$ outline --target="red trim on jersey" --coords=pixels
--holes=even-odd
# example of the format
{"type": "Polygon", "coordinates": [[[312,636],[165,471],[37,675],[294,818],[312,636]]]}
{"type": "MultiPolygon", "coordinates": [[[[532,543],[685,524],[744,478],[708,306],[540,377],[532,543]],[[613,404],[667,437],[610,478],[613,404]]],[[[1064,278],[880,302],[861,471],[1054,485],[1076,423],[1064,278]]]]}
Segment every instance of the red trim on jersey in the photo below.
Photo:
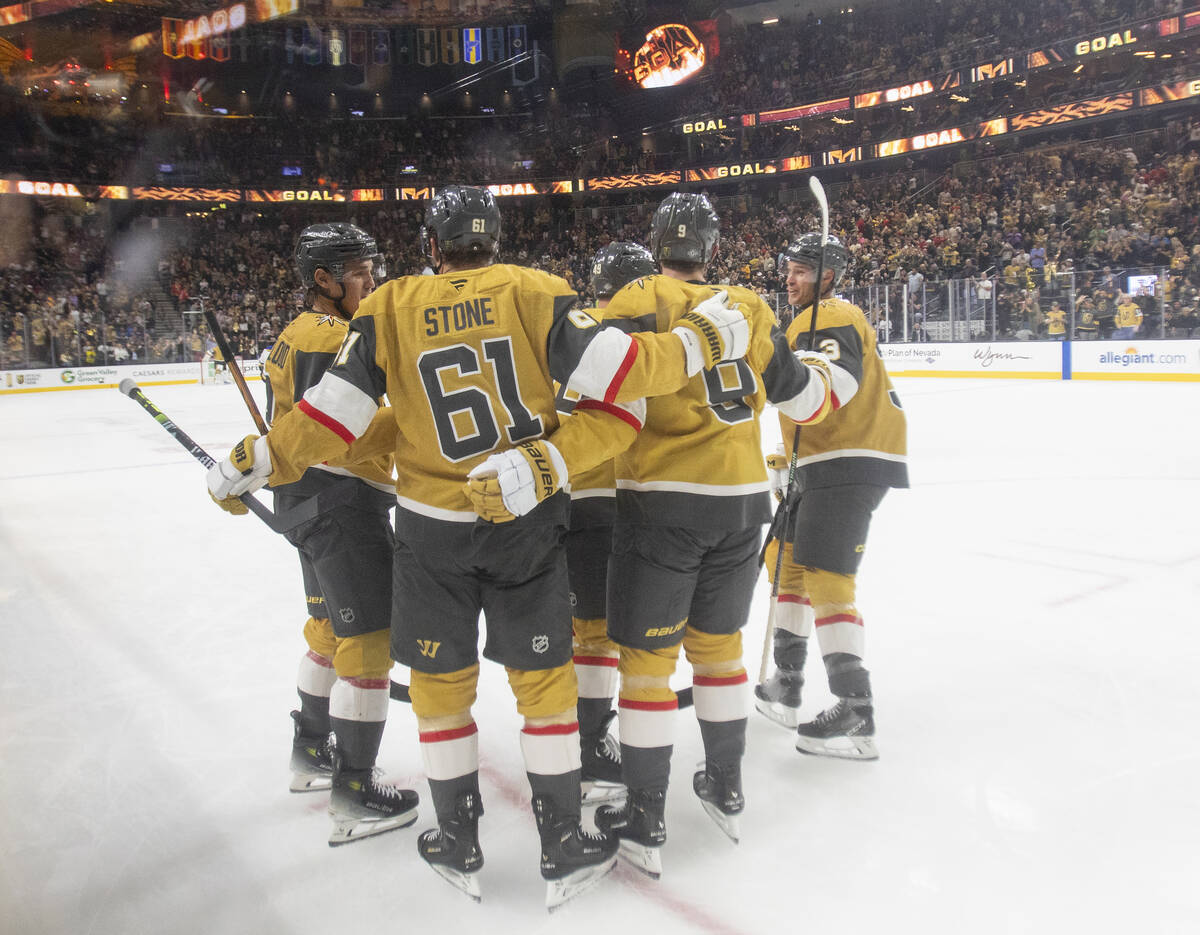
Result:
{"type": "Polygon", "coordinates": [[[461,739],[472,735],[478,732],[477,724],[473,720],[470,724],[457,728],[438,731],[419,732],[419,742],[424,743],[444,742],[461,739]]]}
{"type": "Polygon", "coordinates": [[[302,398],[296,407],[319,424],[333,432],[347,444],[353,443],[357,437],[339,422],[314,407],[302,398]]]}
{"type": "Polygon", "coordinates": [[[579,726],[577,721],[565,724],[554,724],[536,727],[526,726],[522,729],[522,733],[534,736],[566,735],[578,732],[579,726]]]}
{"type": "Polygon", "coordinates": [[[831,396],[831,411],[837,410],[841,408],[841,403],[837,396],[835,392],[834,393],[831,388],[830,398],[831,396]]]}
{"type": "Polygon", "coordinates": [[[350,677],[341,679],[356,688],[375,690],[389,688],[389,680],[386,678],[372,678],[350,677]]]}
{"type": "Polygon", "coordinates": [[[747,673],[743,671],[742,673],[731,676],[693,676],[693,685],[697,687],[730,687],[735,685],[747,683],[748,679],[747,673]]]}
{"type": "Polygon", "coordinates": [[[619,659],[615,657],[599,656],[577,656],[573,656],[573,661],[576,666],[584,665],[584,666],[607,667],[617,668],[619,659]]]}
{"type": "Polygon", "coordinates": [[[785,594],[779,594],[777,600],[781,603],[797,603],[802,605],[811,606],[811,601],[807,598],[799,595],[785,594]]]}
{"type": "Polygon", "coordinates": [[[639,433],[643,427],[642,423],[631,413],[619,406],[601,401],[586,398],[580,400],[576,403],[575,410],[582,410],[592,409],[608,413],[621,419],[633,427],[639,433]]]}
{"type": "Polygon", "coordinates": [[[333,668],[333,663],[330,659],[319,654],[312,650],[307,651],[307,658],[320,666],[328,668],[333,668]]]}
{"type": "Polygon", "coordinates": [[[623,382],[638,356],[639,348],[638,342],[630,337],[630,346],[604,394],[603,401],[609,403],[614,401],[623,382]]]}
{"type": "Polygon", "coordinates": [[[666,711],[678,709],[678,699],[676,698],[669,701],[661,701],[655,702],[630,700],[621,697],[618,702],[618,707],[635,710],[650,711],[666,711]]]}
{"type": "Polygon", "coordinates": [[[862,618],[854,614],[837,614],[816,619],[816,627],[824,626],[844,622],[853,623],[862,626],[862,618]]]}

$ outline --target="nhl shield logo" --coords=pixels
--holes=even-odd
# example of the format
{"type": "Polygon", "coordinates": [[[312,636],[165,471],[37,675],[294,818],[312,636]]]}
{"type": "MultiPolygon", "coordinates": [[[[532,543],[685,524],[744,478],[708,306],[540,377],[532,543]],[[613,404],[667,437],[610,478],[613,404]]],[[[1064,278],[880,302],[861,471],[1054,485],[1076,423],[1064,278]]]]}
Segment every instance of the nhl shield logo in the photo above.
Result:
{"type": "Polygon", "coordinates": [[[536,635],[531,641],[533,652],[540,654],[545,653],[549,647],[549,638],[545,635],[536,635]]]}
{"type": "Polygon", "coordinates": [[[339,611],[339,615],[342,622],[348,624],[354,622],[355,618],[354,612],[352,608],[341,608],[339,611]]]}

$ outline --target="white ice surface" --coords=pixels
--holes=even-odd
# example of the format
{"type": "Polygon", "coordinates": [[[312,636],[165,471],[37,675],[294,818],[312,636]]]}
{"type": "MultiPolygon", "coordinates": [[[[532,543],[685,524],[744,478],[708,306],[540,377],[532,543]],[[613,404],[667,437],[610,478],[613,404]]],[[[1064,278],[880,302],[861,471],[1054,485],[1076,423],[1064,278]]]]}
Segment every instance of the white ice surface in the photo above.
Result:
{"type": "MultiPolygon", "coordinates": [[[[880,761],[866,764],[799,756],[783,730],[751,714],[741,845],[733,846],[699,808],[689,778],[702,754],[693,714],[679,715],[663,879],[656,884],[623,869],[552,917],[544,913],[536,838],[518,746],[519,722],[500,667],[485,664],[478,707],[484,800],[482,905],[470,904],[420,862],[413,840],[433,823],[410,709],[393,702],[380,763],[426,799],[416,826],[336,850],[327,847],[326,794],[289,795],[287,765],[303,609],[295,552],[252,518],[223,515],[204,493],[202,470],[144,411],[112,389],[0,398],[0,930],[8,935],[180,933],[449,932],[734,933],[1192,933],[1200,931],[1200,440],[1200,385],[898,380],[910,420],[912,490],[892,493],[876,515],[859,588],[877,704],[880,761]]],[[[222,454],[251,427],[234,387],[148,388],[148,395],[212,454],[222,454]]],[[[767,606],[762,584],[746,632],[747,667],[756,673],[767,606]]],[[[829,698],[812,659],[804,713],[815,713],[829,698]]]]}

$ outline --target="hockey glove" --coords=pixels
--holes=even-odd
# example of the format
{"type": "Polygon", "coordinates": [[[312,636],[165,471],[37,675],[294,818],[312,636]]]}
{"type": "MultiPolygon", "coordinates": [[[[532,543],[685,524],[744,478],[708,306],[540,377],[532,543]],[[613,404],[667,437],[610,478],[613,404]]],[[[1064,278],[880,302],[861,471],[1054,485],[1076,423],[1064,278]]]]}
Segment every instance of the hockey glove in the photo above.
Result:
{"type": "Polygon", "coordinates": [[[767,455],[765,459],[768,472],[768,480],[773,494],[777,502],[782,502],[788,485],[788,477],[790,469],[789,457],[784,453],[784,447],[780,443],[775,453],[767,455]]]}
{"type": "Polygon", "coordinates": [[[233,448],[228,458],[209,469],[207,476],[207,483],[210,495],[221,508],[235,515],[248,513],[248,508],[239,498],[242,494],[251,493],[265,485],[271,472],[270,455],[266,436],[248,435],[233,448]]]}
{"type": "Polygon", "coordinates": [[[548,439],[522,442],[514,448],[491,455],[469,472],[464,489],[474,508],[481,518],[489,522],[504,523],[531,512],[538,504],[559,490],[567,477],[567,467],[559,450],[548,439]]]}
{"type": "Polygon", "coordinates": [[[722,290],[681,315],[672,331],[684,344],[687,372],[689,377],[720,362],[744,357],[749,347],[750,329],[746,317],[737,305],[730,307],[727,303],[728,292],[722,290]]]}

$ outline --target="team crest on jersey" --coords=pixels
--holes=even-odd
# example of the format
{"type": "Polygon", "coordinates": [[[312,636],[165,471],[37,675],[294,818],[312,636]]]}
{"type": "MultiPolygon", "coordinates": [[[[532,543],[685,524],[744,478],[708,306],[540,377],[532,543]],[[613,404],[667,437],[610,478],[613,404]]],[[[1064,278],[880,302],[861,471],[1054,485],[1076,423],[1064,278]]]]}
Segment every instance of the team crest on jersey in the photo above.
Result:
{"type": "Polygon", "coordinates": [[[354,622],[355,616],[353,609],[348,607],[339,609],[339,615],[342,621],[343,622],[348,624],[354,622]]]}
{"type": "Polygon", "coordinates": [[[335,327],[341,320],[335,316],[329,315],[322,315],[317,322],[317,327],[325,325],[335,327]]]}
{"type": "Polygon", "coordinates": [[[535,653],[541,654],[546,652],[549,647],[549,638],[545,635],[536,635],[531,642],[532,648],[535,653]]]}

